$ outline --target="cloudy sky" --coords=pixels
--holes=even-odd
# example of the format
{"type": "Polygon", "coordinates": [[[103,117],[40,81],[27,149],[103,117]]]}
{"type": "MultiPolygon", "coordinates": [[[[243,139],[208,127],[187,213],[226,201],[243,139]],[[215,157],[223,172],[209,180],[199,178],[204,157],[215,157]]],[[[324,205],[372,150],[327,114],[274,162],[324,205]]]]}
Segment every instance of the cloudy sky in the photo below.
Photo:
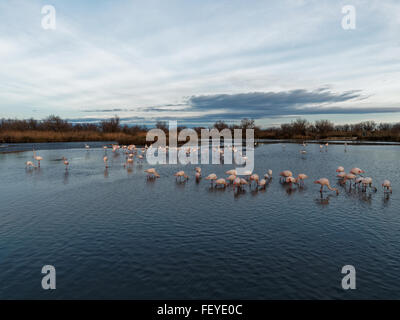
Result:
{"type": "Polygon", "coordinates": [[[329,0],[304,0],[260,1],[214,0],[104,1],[56,0],[50,1],[22,0],[4,1],[0,2],[0,117],[41,118],[53,114],[76,121],[93,121],[117,115],[127,123],[150,123],[155,120],[177,119],[178,123],[192,125],[206,124],[217,120],[236,121],[244,117],[255,118],[261,126],[276,125],[300,117],[310,119],[329,119],[338,123],[370,120],[391,122],[400,120],[400,0],[356,0],[341,1],[329,0]],[[56,8],[56,30],[43,30],[41,8],[48,3],[56,8]],[[342,7],[349,4],[356,8],[356,30],[342,29],[342,7]]]}

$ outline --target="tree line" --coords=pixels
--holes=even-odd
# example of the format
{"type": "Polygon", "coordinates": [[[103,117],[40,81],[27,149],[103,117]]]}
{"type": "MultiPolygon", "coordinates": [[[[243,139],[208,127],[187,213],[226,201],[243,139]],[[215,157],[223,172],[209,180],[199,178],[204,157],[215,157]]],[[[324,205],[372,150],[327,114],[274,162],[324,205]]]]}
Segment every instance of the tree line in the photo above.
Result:
{"type": "MultiPolygon", "coordinates": [[[[263,129],[256,125],[254,119],[245,119],[236,124],[229,124],[222,120],[217,121],[209,127],[220,130],[227,129],[254,129],[254,137],[260,139],[318,139],[341,138],[371,140],[394,141],[400,141],[400,123],[376,123],[373,121],[368,121],[352,124],[335,124],[328,120],[319,120],[312,122],[300,118],[283,124],[278,127],[272,127],[263,129]]],[[[59,133],[59,135],[67,133],[81,133],[76,138],[82,137],[88,139],[95,134],[98,139],[105,137],[106,134],[112,134],[126,137],[133,136],[139,136],[144,137],[149,128],[142,125],[123,125],[117,116],[95,123],[72,123],[57,116],[52,115],[42,120],[28,119],[24,120],[12,119],[0,119],[0,133],[4,136],[10,137],[8,142],[13,142],[12,133],[15,132],[23,133],[26,141],[26,136],[33,135],[33,132],[54,133],[59,133]]],[[[164,121],[157,121],[154,126],[168,133],[168,124],[164,121]]],[[[194,127],[193,129],[200,134],[201,130],[206,127],[194,127]]],[[[187,127],[179,126],[178,131],[187,127]]]]}

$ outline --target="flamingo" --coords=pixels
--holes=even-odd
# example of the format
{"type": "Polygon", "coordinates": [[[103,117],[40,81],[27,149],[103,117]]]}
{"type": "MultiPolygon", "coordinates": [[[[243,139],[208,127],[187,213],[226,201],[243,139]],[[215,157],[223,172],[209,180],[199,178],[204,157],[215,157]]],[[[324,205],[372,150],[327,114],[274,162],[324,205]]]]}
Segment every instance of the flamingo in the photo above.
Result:
{"type": "Polygon", "coordinates": [[[183,178],[182,177],[186,180],[190,179],[189,178],[185,173],[184,171],[179,171],[173,175],[177,177],[176,178],[177,180],[179,176],[180,180],[183,178]]]}
{"type": "Polygon", "coordinates": [[[196,181],[199,181],[201,178],[201,173],[200,172],[196,172],[195,175],[196,181]]]}
{"type": "Polygon", "coordinates": [[[279,175],[281,176],[281,180],[283,178],[284,180],[289,177],[292,177],[293,175],[291,171],[289,170],[286,170],[282,171],[279,175]]]}
{"type": "Polygon", "coordinates": [[[347,174],[345,172],[341,172],[335,177],[338,177],[340,179],[344,179],[345,178],[347,174]]]}
{"type": "Polygon", "coordinates": [[[226,171],[226,174],[231,175],[237,176],[237,171],[234,169],[226,171]]]}
{"type": "Polygon", "coordinates": [[[155,178],[159,178],[160,176],[155,169],[156,168],[150,168],[143,171],[147,173],[147,177],[148,179],[155,178]]]}
{"type": "Polygon", "coordinates": [[[104,156],[103,161],[105,165],[106,170],[108,167],[108,157],[106,156],[104,156]]]}
{"type": "Polygon", "coordinates": [[[212,173],[213,174],[209,174],[205,179],[207,180],[211,180],[211,184],[213,184],[214,180],[218,179],[217,178],[216,174],[212,173]]]}
{"type": "Polygon", "coordinates": [[[362,175],[360,174],[365,173],[365,171],[359,168],[352,168],[350,171],[351,174],[358,175],[362,175]]]}
{"type": "Polygon", "coordinates": [[[196,167],[195,170],[196,172],[201,174],[201,168],[200,167],[196,167]]]}
{"type": "Polygon", "coordinates": [[[232,183],[235,181],[236,177],[235,175],[231,175],[227,177],[227,180],[231,182],[232,183]]]}
{"type": "Polygon", "coordinates": [[[32,161],[27,161],[26,163],[26,167],[32,167],[36,168],[36,167],[32,161]]]}
{"type": "Polygon", "coordinates": [[[128,157],[128,159],[126,159],[126,164],[132,165],[134,162],[133,158],[132,157],[128,157]]]}
{"type": "Polygon", "coordinates": [[[320,184],[321,186],[320,192],[322,193],[323,191],[324,186],[326,186],[329,190],[334,191],[336,191],[337,196],[339,194],[339,190],[336,188],[332,188],[328,179],[326,178],[320,178],[320,179],[313,182],[316,184],[320,184]]]}
{"type": "Polygon", "coordinates": [[[224,189],[227,185],[227,181],[226,183],[225,179],[221,178],[219,179],[218,179],[215,181],[216,187],[221,186],[223,186],[224,189]]]}
{"type": "Polygon", "coordinates": [[[240,178],[240,186],[248,185],[248,183],[246,179],[242,178],[240,178]]]}
{"type": "Polygon", "coordinates": [[[296,183],[297,180],[291,176],[290,176],[286,178],[285,181],[287,183],[296,183]]]}
{"type": "Polygon", "coordinates": [[[252,171],[251,170],[247,170],[243,172],[243,175],[247,178],[245,179],[250,179],[248,178],[252,175],[252,171]]]}
{"type": "Polygon", "coordinates": [[[295,183],[298,183],[300,185],[304,185],[304,180],[308,178],[309,177],[305,174],[301,174],[303,173],[297,175],[299,176],[297,177],[295,183]]]}
{"type": "Polygon", "coordinates": [[[261,179],[258,183],[258,185],[261,189],[265,189],[266,187],[266,181],[265,179],[261,179]]]}
{"type": "Polygon", "coordinates": [[[251,181],[255,181],[257,185],[259,181],[259,176],[256,174],[254,174],[250,176],[249,180],[251,181]]]}
{"type": "Polygon", "coordinates": [[[233,187],[235,188],[236,186],[239,190],[241,187],[241,179],[238,177],[236,177],[233,182],[233,187]]]}
{"type": "Polygon", "coordinates": [[[368,177],[364,178],[363,177],[361,182],[363,186],[363,191],[366,192],[367,188],[368,187],[372,188],[374,192],[377,192],[377,188],[374,186],[372,186],[372,178],[368,177]]]}
{"type": "Polygon", "coordinates": [[[391,182],[388,180],[384,180],[383,184],[382,182],[382,186],[383,188],[385,193],[388,192],[392,193],[392,189],[391,182]]]}
{"type": "Polygon", "coordinates": [[[358,177],[354,174],[351,173],[347,174],[346,174],[342,182],[344,185],[348,179],[350,182],[350,187],[351,185],[351,181],[355,180],[358,177]]]}
{"type": "Polygon", "coordinates": [[[63,158],[63,162],[65,166],[66,170],[68,170],[69,162],[64,156],[63,158]]]}
{"type": "Polygon", "coordinates": [[[37,162],[38,160],[38,166],[40,169],[40,161],[44,159],[40,156],[38,156],[37,157],[36,152],[37,151],[33,150],[33,157],[37,162]]]}
{"type": "Polygon", "coordinates": [[[343,166],[339,166],[336,170],[336,172],[340,173],[345,171],[343,166]]]}

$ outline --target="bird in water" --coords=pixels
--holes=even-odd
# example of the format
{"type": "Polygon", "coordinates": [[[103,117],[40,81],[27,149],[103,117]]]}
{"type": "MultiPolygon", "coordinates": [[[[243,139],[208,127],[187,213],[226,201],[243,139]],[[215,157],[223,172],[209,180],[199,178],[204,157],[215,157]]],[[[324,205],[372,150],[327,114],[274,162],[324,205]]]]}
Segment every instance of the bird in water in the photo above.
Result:
{"type": "Polygon", "coordinates": [[[177,180],[179,176],[180,181],[182,181],[182,177],[184,180],[188,180],[189,178],[185,173],[184,171],[179,171],[173,175],[176,177],[177,180]]]}
{"type": "Polygon", "coordinates": [[[208,180],[212,181],[211,182],[212,185],[214,181],[218,179],[217,178],[216,174],[212,173],[213,174],[209,174],[205,179],[208,180]]]}
{"type": "Polygon", "coordinates": [[[40,169],[40,161],[44,160],[43,159],[42,157],[37,155],[35,150],[33,148],[33,158],[38,162],[38,166],[40,169]]]}
{"type": "Polygon", "coordinates": [[[64,156],[63,158],[63,162],[65,166],[65,168],[67,171],[69,166],[69,162],[64,156]]]}
{"type": "Polygon", "coordinates": [[[156,168],[150,168],[143,171],[147,173],[147,179],[150,179],[159,178],[160,176],[156,170],[154,169],[156,168]]]}
{"type": "Polygon", "coordinates": [[[107,170],[108,166],[108,158],[109,157],[105,156],[103,158],[104,165],[105,163],[105,167],[107,170]]]}
{"type": "Polygon", "coordinates": [[[333,191],[335,191],[337,195],[339,194],[339,190],[336,188],[331,187],[329,180],[326,178],[320,178],[320,179],[313,182],[316,184],[320,184],[321,186],[320,190],[321,194],[323,192],[323,188],[326,187],[330,190],[333,191]]]}
{"type": "Polygon", "coordinates": [[[383,184],[382,182],[382,186],[383,188],[385,193],[390,192],[388,193],[392,193],[392,189],[391,182],[388,180],[384,180],[383,184]]]}

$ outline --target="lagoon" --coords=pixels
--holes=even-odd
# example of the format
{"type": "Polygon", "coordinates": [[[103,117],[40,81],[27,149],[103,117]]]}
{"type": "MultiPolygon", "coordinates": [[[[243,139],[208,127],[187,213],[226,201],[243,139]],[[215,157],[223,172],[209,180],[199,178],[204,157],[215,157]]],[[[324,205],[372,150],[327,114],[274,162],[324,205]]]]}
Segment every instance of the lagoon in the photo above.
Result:
{"type": "MultiPolygon", "coordinates": [[[[219,190],[210,187],[210,183],[203,179],[198,185],[194,180],[194,165],[164,165],[156,167],[161,177],[153,181],[147,180],[144,171],[150,165],[137,163],[129,170],[123,167],[124,157],[107,150],[110,168],[106,171],[102,160],[105,152],[99,144],[86,151],[83,143],[76,147],[61,143],[42,148],[38,153],[44,158],[39,169],[25,169],[25,162],[32,159],[32,151],[0,153],[0,299],[367,299],[400,298],[400,216],[399,147],[390,145],[350,145],[345,153],[343,145],[330,145],[327,152],[321,152],[318,144],[307,145],[307,155],[300,154],[301,146],[294,143],[259,144],[255,150],[255,172],[262,176],[271,168],[275,176],[266,190],[257,191],[246,188],[246,192],[237,194],[230,187],[219,190]],[[360,166],[373,180],[379,191],[372,193],[346,189],[337,183],[335,170],[340,164],[347,170],[360,166]],[[280,184],[278,173],[286,169],[307,174],[309,178],[302,189],[280,184]],[[57,269],[57,289],[46,291],[41,288],[41,268],[48,263],[57,269]],[[357,269],[357,290],[341,289],[342,267],[349,264],[357,269]],[[340,190],[339,196],[329,192],[320,195],[318,186],[312,181],[325,176],[340,190]],[[185,183],[177,183],[173,175],[177,170],[185,170],[191,178],[185,183]],[[385,196],[380,185],[385,178],[393,182],[393,194],[385,196]],[[70,168],[66,172],[62,160],[63,155],[70,161],[70,168]]],[[[233,165],[202,165],[203,177],[212,172],[222,177],[233,165]]]]}

